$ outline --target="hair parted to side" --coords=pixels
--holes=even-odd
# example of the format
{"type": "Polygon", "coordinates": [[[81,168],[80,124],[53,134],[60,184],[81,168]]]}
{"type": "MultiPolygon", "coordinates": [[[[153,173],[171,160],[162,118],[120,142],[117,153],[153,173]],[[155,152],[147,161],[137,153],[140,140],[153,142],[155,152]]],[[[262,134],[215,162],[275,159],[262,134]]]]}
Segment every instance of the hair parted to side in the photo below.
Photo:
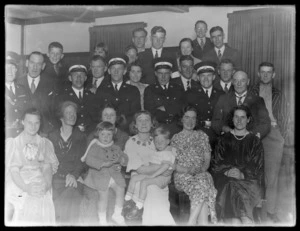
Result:
{"type": "Polygon", "coordinates": [[[201,23],[206,25],[206,28],[208,28],[208,26],[206,22],[202,20],[198,20],[195,24],[195,28],[197,25],[197,24],[201,23]]]}
{"type": "Polygon", "coordinates": [[[158,123],[156,119],[152,115],[149,111],[144,110],[140,110],[142,111],[139,111],[135,113],[132,121],[129,126],[129,129],[130,133],[135,135],[138,134],[138,131],[136,127],[136,121],[139,116],[143,114],[146,115],[148,115],[150,117],[152,124],[152,128],[150,132],[151,133],[155,127],[156,128],[158,125],[158,123]]]}
{"type": "Polygon", "coordinates": [[[260,71],[260,68],[264,66],[268,67],[272,67],[272,70],[275,71],[275,68],[273,64],[269,62],[263,62],[259,64],[258,71],[260,71]]]}
{"type": "Polygon", "coordinates": [[[210,30],[210,36],[213,32],[217,31],[221,31],[223,35],[224,33],[223,28],[219,26],[214,26],[216,27],[212,27],[210,30]]]}
{"type": "Polygon", "coordinates": [[[248,131],[252,129],[253,127],[254,120],[250,109],[248,106],[241,104],[243,105],[236,106],[233,108],[231,110],[228,115],[227,122],[228,126],[233,129],[234,129],[234,126],[233,119],[235,111],[240,110],[242,110],[246,112],[246,115],[248,119],[250,119],[248,124],[247,124],[246,128],[248,131]]]}
{"type": "Polygon", "coordinates": [[[135,33],[138,32],[144,32],[146,37],[148,34],[148,33],[145,29],[141,27],[141,28],[134,29],[132,32],[132,36],[134,37],[135,33]]]}
{"type": "Polygon", "coordinates": [[[165,36],[166,34],[166,30],[161,26],[154,26],[151,30],[151,35],[153,35],[157,33],[158,32],[164,33],[165,36]]]}
{"type": "Polygon", "coordinates": [[[163,135],[166,139],[170,139],[171,138],[171,134],[170,130],[167,125],[163,124],[158,125],[156,128],[155,127],[152,133],[152,136],[155,137],[159,135],[163,135]]]}

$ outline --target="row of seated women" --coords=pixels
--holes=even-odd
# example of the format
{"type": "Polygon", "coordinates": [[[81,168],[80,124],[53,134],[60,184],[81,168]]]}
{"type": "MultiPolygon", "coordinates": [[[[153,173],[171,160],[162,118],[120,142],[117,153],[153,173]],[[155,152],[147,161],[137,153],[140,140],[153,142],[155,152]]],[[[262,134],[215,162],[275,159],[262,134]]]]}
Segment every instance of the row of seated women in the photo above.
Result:
{"type": "Polygon", "coordinates": [[[197,128],[197,110],[189,106],[182,109],[180,123],[183,129],[172,137],[166,126],[158,124],[149,112],[143,111],[135,113],[131,128],[135,135],[130,136],[118,128],[117,112],[112,106],[106,105],[101,112],[102,122],[97,125],[94,133],[87,137],[75,127],[77,107],[73,102],[65,101],[60,106],[60,115],[61,127],[49,134],[48,138],[41,137],[38,133],[41,121],[40,113],[35,108],[27,109],[22,120],[24,131],[15,138],[7,138],[6,145],[5,212],[7,225],[103,225],[212,225],[236,223],[253,224],[253,208],[257,206],[264,197],[263,168],[263,151],[261,140],[247,130],[253,120],[249,109],[243,105],[233,108],[230,121],[233,131],[219,137],[214,153],[211,152],[208,136],[197,128]],[[176,189],[187,194],[191,204],[188,222],[184,224],[177,223],[170,212],[169,191],[168,186],[173,178],[176,189]]]}

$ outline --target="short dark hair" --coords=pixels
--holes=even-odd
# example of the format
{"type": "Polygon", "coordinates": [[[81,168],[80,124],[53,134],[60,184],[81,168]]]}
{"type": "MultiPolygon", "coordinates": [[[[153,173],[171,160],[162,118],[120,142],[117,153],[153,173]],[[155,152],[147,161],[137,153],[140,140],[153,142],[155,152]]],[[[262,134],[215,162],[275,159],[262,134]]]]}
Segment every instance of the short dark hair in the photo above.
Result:
{"type": "Polygon", "coordinates": [[[105,109],[109,108],[115,111],[116,115],[116,120],[115,125],[116,127],[123,126],[125,123],[126,125],[126,118],[121,115],[120,114],[116,107],[110,103],[105,104],[103,107],[100,108],[98,116],[99,116],[101,122],[102,120],[102,114],[105,109]]]}
{"type": "Polygon", "coordinates": [[[189,42],[190,43],[192,48],[193,48],[193,43],[192,39],[188,38],[185,38],[181,39],[179,43],[179,48],[178,46],[179,50],[179,54],[182,55],[181,50],[181,44],[184,42],[189,42]]]}
{"type": "Polygon", "coordinates": [[[228,59],[221,59],[219,66],[220,69],[221,65],[222,64],[232,64],[233,68],[235,68],[235,66],[234,62],[230,59],[226,58],[228,59]]]}
{"type": "Polygon", "coordinates": [[[60,119],[63,118],[63,114],[65,109],[69,106],[73,106],[75,109],[77,113],[78,107],[78,105],[72,101],[64,101],[60,103],[58,107],[57,113],[57,117],[60,119]]]}
{"type": "Polygon", "coordinates": [[[40,121],[42,120],[42,115],[41,113],[38,109],[34,107],[31,107],[27,109],[23,112],[22,119],[23,120],[24,120],[26,115],[28,114],[33,115],[35,115],[39,117],[40,121]]]}
{"type": "Polygon", "coordinates": [[[106,56],[108,52],[108,47],[104,42],[100,42],[95,46],[94,50],[96,50],[96,48],[103,48],[104,52],[105,50],[106,56]]]}
{"type": "Polygon", "coordinates": [[[157,32],[161,32],[165,34],[166,36],[166,30],[161,26],[154,26],[151,30],[151,35],[153,35],[157,33],[157,32]]]}
{"type": "Polygon", "coordinates": [[[152,133],[153,137],[155,137],[159,135],[163,135],[166,139],[170,139],[171,137],[171,133],[169,127],[165,124],[161,124],[159,125],[155,128],[154,129],[152,133]]]}
{"type": "Polygon", "coordinates": [[[198,20],[195,24],[195,28],[196,27],[198,23],[202,23],[206,25],[207,28],[208,26],[206,22],[202,20],[198,20]]]}
{"type": "Polygon", "coordinates": [[[263,62],[259,64],[258,71],[260,71],[260,68],[264,66],[271,67],[272,67],[272,70],[275,71],[275,68],[273,64],[269,62],[263,62]]]}
{"type": "Polygon", "coordinates": [[[115,125],[110,122],[106,121],[105,121],[98,123],[96,127],[94,137],[97,138],[99,137],[99,132],[104,131],[102,130],[111,131],[115,136],[115,125]]]}
{"type": "Polygon", "coordinates": [[[129,71],[131,71],[131,69],[133,66],[137,66],[140,67],[140,68],[143,73],[143,69],[141,63],[137,60],[132,63],[130,64],[129,65],[127,69],[129,71]]]}
{"type": "Polygon", "coordinates": [[[196,124],[194,130],[197,130],[198,128],[198,112],[196,108],[190,105],[186,105],[188,106],[185,106],[181,109],[179,114],[177,116],[177,123],[181,128],[182,126],[183,128],[182,119],[186,112],[190,111],[194,111],[196,114],[196,124]]]}
{"type": "Polygon", "coordinates": [[[129,50],[134,49],[138,54],[138,52],[137,48],[133,45],[129,45],[125,48],[125,52],[126,54],[129,50]]]}
{"type": "Polygon", "coordinates": [[[63,53],[63,45],[61,43],[57,42],[51,42],[48,47],[48,51],[50,51],[50,49],[54,48],[58,48],[62,50],[63,53]]]}
{"type": "Polygon", "coordinates": [[[30,53],[27,57],[28,61],[32,55],[38,55],[43,57],[43,63],[45,60],[44,55],[39,51],[34,51],[30,53]]]}
{"type": "Polygon", "coordinates": [[[145,33],[145,37],[146,35],[147,37],[148,33],[144,28],[137,28],[133,30],[132,33],[132,37],[134,37],[134,35],[136,32],[140,32],[141,31],[145,33]]]}
{"type": "Polygon", "coordinates": [[[193,65],[194,64],[194,60],[192,56],[190,55],[181,55],[179,59],[179,63],[182,64],[180,63],[186,60],[192,61],[193,65]]]}
{"type": "Polygon", "coordinates": [[[98,55],[94,55],[91,57],[90,64],[92,61],[96,61],[101,60],[106,66],[107,64],[105,58],[101,57],[103,56],[98,55]]]}
{"type": "Polygon", "coordinates": [[[217,31],[221,31],[223,34],[224,32],[222,28],[223,27],[218,26],[214,26],[216,27],[212,27],[210,30],[210,36],[213,32],[217,31]]]}
{"type": "Polygon", "coordinates": [[[248,106],[241,104],[243,105],[236,106],[232,108],[228,115],[227,122],[229,127],[233,129],[234,129],[233,119],[235,111],[240,110],[242,110],[246,112],[246,115],[248,119],[250,119],[249,123],[248,123],[246,128],[248,129],[246,130],[251,130],[253,126],[253,118],[250,108],[248,106]]]}

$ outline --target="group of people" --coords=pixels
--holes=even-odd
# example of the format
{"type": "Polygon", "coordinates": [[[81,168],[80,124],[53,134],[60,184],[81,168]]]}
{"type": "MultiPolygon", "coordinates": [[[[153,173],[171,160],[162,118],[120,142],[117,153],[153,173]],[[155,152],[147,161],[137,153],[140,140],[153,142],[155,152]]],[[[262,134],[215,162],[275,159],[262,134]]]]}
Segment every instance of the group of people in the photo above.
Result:
{"type": "Polygon", "coordinates": [[[249,87],[250,80],[246,72],[242,70],[238,51],[224,44],[224,30],[218,26],[209,29],[210,38],[206,36],[208,27],[205,21],[200,20],[195,23],[196,39],[184,38],[180,41],[178,57],[163,48],[166,37],[166,30],[160,26],[153,27],[150,34],[151,48],[144,49],[148,32],[142,27],[133,31],[132,44],[127,47],[123,55],[108,57],[108,47],[103,43],[98,43],[90,60],[90,69],[78,63],[67,68],[63,66],[63,46],[58,42],[51,42],[48,47],[47,59],[42,53],[35,51],[28,55],[26,62],[27,74],[17,78],[18,62],[11,54],[6,57],[5,95],[6,109],[5,119],[6,143],[5,215],[7,223],[15,225],[127,225],[139,221],[144,225],[177,225],[170,211],[169,184],[174,184],[177,191],[185,193],[190,201],[190,212],[187,225],[230,224],[254,224],[254,208],[266,206],[269,222],[279,222],[276,212],[278,178],[284,144],[290,134],[290,126],[288,104],[284,96],[272,83],[275,76],[275,68],[272,63],[262,62],[258,68],[258,82],[249,87]]]}

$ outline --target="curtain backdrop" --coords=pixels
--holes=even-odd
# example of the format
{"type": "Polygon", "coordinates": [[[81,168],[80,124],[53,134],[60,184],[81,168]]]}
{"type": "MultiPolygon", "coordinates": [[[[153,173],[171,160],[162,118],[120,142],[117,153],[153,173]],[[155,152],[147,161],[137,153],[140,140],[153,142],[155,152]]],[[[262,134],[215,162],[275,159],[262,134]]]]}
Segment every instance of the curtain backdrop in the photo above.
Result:
{"type": "Polygon", "coordinates": [[[229,45],[237,49],[241,52],[242,64],[243,69],[248,73],[252,84],[257,82],[257,74],[258,66],[261,62],[266,61],[273,63],[275,67],[276,75],[274,81],[274,86],[282,91],[288,99],[290,105],[292,121],[294,121],[295,89],[295,29],[295,11],[293,7],[280,7],[276,8],[266,8],[242,11],[238,11],[228,14],[229,23],[228,26],[228,41],[229,45]]]}
{"type": "Polygon", "coordinates": [[[104,42],[108,47],[108,56],[112,56],[118,54],[124,54],[125,48],[132,43],[132,32],[133,30],[141,27],[143,28],[147,26],[147,24],[143,22],[135,22],[137,23],[116,24],[112,25],[96,26],[89,28],[90,36],[90,52],[92,52],[97,44],[97,43],[102,42],[104,42]]]}

